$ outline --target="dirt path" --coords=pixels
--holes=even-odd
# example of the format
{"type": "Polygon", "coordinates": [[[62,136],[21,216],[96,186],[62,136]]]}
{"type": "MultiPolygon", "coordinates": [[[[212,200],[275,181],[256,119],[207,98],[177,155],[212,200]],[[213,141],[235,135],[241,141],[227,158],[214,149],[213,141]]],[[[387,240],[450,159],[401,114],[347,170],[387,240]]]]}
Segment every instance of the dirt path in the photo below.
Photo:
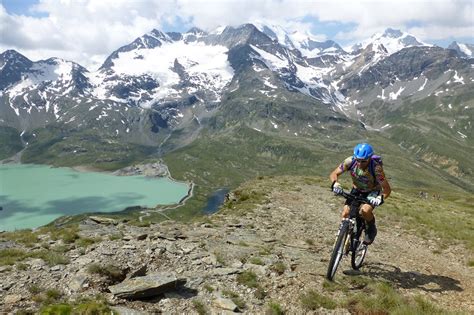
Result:
{"type": "MultiPolygon", "coordinates": [[[[433,244],[414,235],[408,234],[396,226],[388,226],[386,222],[378,220],[379,231],[376,242],[370,246],[361,274],[374,279],[387,281],[404,293],[410,295],[418,294],[426,296],[438,304],[450,309],[457,310],[462,309],[474,314],[474,273],[465,263],[466,259],[462,259],[466,252],[462,247],[450,248],[438,254],[433,253],[433,244]]],[[[276,208],[283,219],[272,216],[276,221],[284,221],[281,233],[287,233],[289,237],[294,237],[301,242],[310,239],[314,240],[316,253],[320,261],[309,261],[298,266],[298,269],[308,269],[309,273],[318,275],[313,281],[319,283],[324,280],[321,276],[325,274],[330,250],[330,245],[333,240],[343,199],[333,196],[326,190],[307,185],[297,186],[297,191],[277,191],[272,193],[272,207],[276,208]]],[[[350,259],[345,259],[339,269],[335,277],[340,277],[343,271],[350,269],[350,259]]],[[[311,281],[301,278],[305,285],[312,286],[311,281]]]]}

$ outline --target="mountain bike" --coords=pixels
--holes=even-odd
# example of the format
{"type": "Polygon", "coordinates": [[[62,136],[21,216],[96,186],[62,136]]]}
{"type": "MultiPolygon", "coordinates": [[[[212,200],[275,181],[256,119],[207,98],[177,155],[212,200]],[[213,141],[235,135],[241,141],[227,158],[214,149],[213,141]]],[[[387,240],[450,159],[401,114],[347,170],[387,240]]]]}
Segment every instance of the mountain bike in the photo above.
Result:
{"type": "Polygon", "coordinates": [[[358,270],[362,265],[368,249],[368,245],[364,244],[362,233],[366,228],[365,220],[364,220],[359,213],[361,203],[369,203],[368,199],[344,192],[343,191],[340,195],[350,201],[350,213],[349,218],[344,218],[341,222],[330,260],[327,272],[327,279],[332,281],[342,257],[348,255],[351,251],[351,265],[354,270],[358,270]]]}

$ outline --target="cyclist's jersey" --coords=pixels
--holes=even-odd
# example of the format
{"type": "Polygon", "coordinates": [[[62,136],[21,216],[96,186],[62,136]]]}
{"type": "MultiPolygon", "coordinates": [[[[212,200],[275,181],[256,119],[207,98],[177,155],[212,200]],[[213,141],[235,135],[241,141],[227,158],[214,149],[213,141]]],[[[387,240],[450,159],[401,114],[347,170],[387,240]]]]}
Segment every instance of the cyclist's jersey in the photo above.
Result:
{"type": "Polygon", "coordinates": [[[364,170],[359,167],[357,163],[353,163],[353,158],[352,156],[345,159],[340,165],[340,168],[342,172],[349,171],[352,178],[353,183],[353,187],[357,189],[362,192],[380,191],[381,189],[380,183],[385,182],[385,176],[383,168],[381,163],[376,163],[370,161],[369,163],[374,163],[374,168],[375,178],[370,172],[369,167],[364,170]]]}

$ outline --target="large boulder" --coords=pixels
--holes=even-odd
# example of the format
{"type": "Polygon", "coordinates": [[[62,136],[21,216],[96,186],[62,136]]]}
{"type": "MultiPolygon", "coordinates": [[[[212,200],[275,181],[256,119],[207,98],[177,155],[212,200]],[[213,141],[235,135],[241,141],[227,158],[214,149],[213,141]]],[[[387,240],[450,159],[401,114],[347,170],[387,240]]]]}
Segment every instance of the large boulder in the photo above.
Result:
{"type": "Polygon", "coordinates": [[[174,290],[185,283],[186,279],[178,279],[174,273],[166,272],[160,272],[141,277],[137,277],[123,281],[122,283],[115,285],[109,286],[110,292],[119,298],[129,299],[133,300],[151,297],[163,294],[174,290]]]}

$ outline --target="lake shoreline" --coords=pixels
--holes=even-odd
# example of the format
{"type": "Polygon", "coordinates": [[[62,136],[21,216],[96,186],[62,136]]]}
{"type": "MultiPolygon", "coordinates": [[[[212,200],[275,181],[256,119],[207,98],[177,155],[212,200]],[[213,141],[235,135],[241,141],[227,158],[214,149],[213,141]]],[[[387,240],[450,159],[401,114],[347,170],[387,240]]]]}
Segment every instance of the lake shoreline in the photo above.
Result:
{"type": "MultiPolygon", "coordinates": [[[[131,166],[115,171],[105,171],[86,165],[82,165],[71,167],[57,167],[49,165],[42,165],[23,163],[15,163],[9,158],[7,163],[2,163],[3,166],[19,167],[31,165],[32,166],[41,166],[52,169],[68,169],[73,172],[84,173],[91,173],[108,175],[112,175],[117,178],[122,177],[123,181],[130,182],[130,189],[125,188],[123,195],[125,196],[128,192],[133,193],[136,179],[128,181],[126,177],[145,177],[149,179],[165,180],[175,184],[183,185],[185,189],[179,200],[176,199],[170,203],[168,201],[164,202],[157,201],[156,203],[149,203],[145,207],[143,202],[140,211],[152,211],[158,208],[178,208],[186,204],[187,200],[194,196],[194,183],[191,181],[179,181],[173,178],[172,177],[166,165],[159,162],[131,166]]],[[[154,191],[153,195],[158,196],[163,196],[167,199],[168,193],[164,193],[159,189],[154,191]]],[[[105,214],[111,211],[110,210],[105,211],[97,211],[105,214]]],[[[134,204],[128,204],[122,210],[134,204]]],[[[9,230],[9,228],[2,228],[2,230],[9,230]]],[[[116,211],[120,212],[121,211],[118,207],[116,211]]],[[[63,214],[63,216],[67,216],[70,214],[63,214]]],[[[71,209],[68,205],[66,209],[71,209]]],[[[95,191],[101,191],[100,187],[99,189],[95,191]]],[[[89,213],[97,213],[93,211],[89,213]]],[[[45,224],[44,223],[39,225],[41,226],[45,224]]],[[[54,218],[51,222],[55,220],[54,218]]],[[[29,228],[33,227],[25,227],[29,228]]]]}

